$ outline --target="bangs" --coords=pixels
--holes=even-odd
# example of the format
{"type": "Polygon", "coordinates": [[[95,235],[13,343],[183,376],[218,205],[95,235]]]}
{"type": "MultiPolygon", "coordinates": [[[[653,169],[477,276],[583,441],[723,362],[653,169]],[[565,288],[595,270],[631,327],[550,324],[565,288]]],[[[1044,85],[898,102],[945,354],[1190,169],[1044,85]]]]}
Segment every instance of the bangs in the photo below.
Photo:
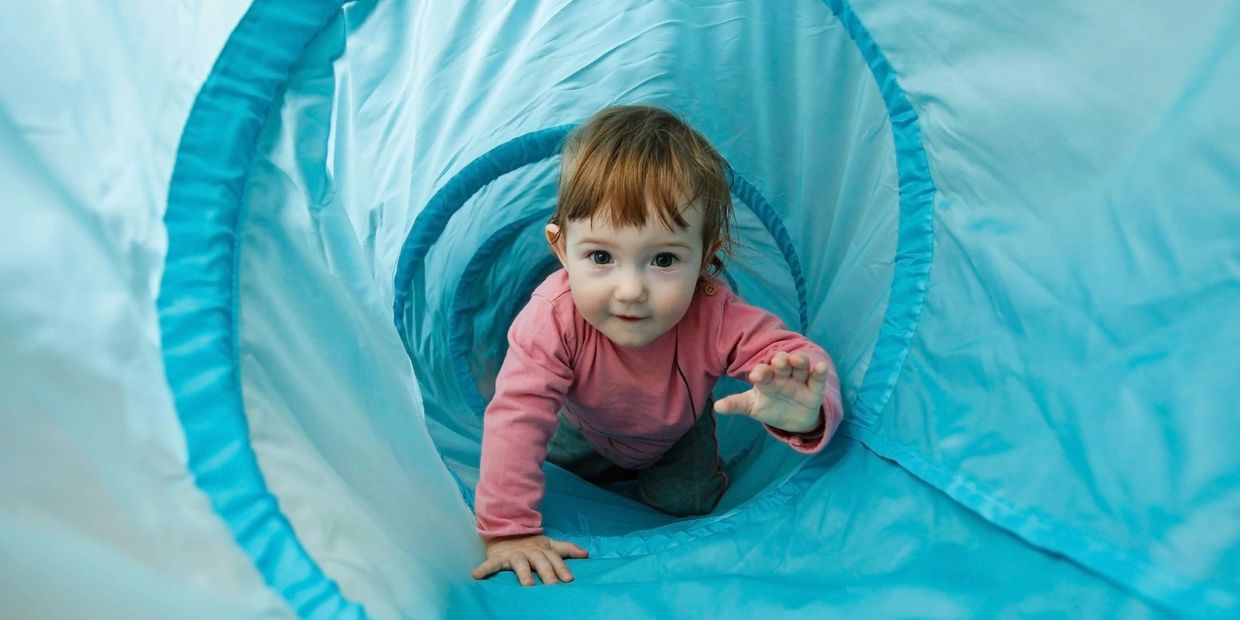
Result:
{"type": "Polygon", "coordinates": [[[589,219],[593,222],[602,220],[614,228],[626,226],[645,227],[653,214],[668,230],[684,230],[689,224],[680,213],[697,199],[690,187],[686,187],[684,166],[666,144],[623,144],[633,141],[631,137],[621,135],[614,141],[620,144],[597,143],[589,145],[578,154],[565,182],[562,208],[566,221],[589,219]]]}
{"type": "Polygon", "coordinates": [[[730,226],[732,209],[729,181],[730,167],[704,137],[668,111],[646,106],[614,106],[601,111],[569,135],[564,145],[557,205],[551,223],[562,229],[570,221],[604,222],[614,228],[648,226],[652,217],[670,231],[683,231],[689,226],[683,212],[692,205],[702,210],[704,257],[711,270],[719,272],[723,264],[717,253],[729,254],[731,246],[730,226]]]}

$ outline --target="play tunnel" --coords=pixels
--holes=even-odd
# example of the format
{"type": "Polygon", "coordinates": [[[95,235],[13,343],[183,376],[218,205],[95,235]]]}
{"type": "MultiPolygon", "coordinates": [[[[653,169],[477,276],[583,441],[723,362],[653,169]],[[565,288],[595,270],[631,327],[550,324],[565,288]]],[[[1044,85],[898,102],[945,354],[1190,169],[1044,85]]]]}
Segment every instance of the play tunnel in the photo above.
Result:
{"type": "Polygon", "coordinates": [[[847,0],[641,2],[338,0],[230,0],[225,2],[11,3],[0,10],[0,429],[0,618],[456,618],[581,616],[594,618],[961,617],[1231,617],[1240,615],[1240,234],[1240,6],[847,0]],[[788,450],[749,419],[721,418],[718,438],[734,484],[709,516],[673,518],[548,464],[547,533],[590,549],[569,585],[520,587],[510,572],[477,582],[467,574],[483,557],[472,514],[484,410],[507,345],[507,326],[537,284],[558,266],[541,235],[554,206],[562,137],[595,111],[616,102],[668,107],[702,132],[731,164],[737,249],[724,275],[739,294],[823,346],[837,362],[847,418],[825,452],[809,457],[788,450]]]}

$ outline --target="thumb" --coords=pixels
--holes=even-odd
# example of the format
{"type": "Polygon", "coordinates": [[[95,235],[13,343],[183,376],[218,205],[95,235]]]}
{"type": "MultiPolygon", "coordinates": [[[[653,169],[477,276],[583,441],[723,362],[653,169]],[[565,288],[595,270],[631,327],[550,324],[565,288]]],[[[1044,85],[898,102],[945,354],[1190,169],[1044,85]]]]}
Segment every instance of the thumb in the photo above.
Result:
{"type": "Polygon", "coordinates": [[[753,404],[752,389],[748,391],[728,396],[715,402],[714,409],[717,413],[724,414],[738,414],[751,415],[753,404]]]}

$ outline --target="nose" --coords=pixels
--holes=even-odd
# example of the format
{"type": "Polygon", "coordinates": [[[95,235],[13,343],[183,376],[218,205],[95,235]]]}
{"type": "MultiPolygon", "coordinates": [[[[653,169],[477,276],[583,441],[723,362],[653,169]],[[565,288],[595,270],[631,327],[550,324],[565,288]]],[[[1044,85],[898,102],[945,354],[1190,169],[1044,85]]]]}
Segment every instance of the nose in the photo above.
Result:
{"type": "Polygon", "coordinates": [[[613,289],[613,296],[617,301],[627,303],[639,303],[644,301],[647,289],[644,277],[641,273],[630,269],[623,269],[617,276],[617,280],[613,289]]]}

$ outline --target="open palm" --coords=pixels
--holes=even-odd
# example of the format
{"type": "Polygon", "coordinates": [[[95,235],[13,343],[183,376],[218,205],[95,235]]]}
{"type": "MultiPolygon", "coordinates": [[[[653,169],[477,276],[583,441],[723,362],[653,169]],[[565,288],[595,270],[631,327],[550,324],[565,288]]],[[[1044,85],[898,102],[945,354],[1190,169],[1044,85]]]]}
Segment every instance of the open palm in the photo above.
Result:
{"type": "Polygon", "coordinates": [[[822,404],[827,385],[828,365],[824,362],[812,363],[804,354],[779,352],[772,357],[770,364],[759,364],[750,371],[748,378],[753,388],[747,391],[723,398],[715,403],[715,411],[722,414],[743,414],[762,422],[789,432],[800,433],[812,430],[818,423],[818,412],[822,404]]]}

